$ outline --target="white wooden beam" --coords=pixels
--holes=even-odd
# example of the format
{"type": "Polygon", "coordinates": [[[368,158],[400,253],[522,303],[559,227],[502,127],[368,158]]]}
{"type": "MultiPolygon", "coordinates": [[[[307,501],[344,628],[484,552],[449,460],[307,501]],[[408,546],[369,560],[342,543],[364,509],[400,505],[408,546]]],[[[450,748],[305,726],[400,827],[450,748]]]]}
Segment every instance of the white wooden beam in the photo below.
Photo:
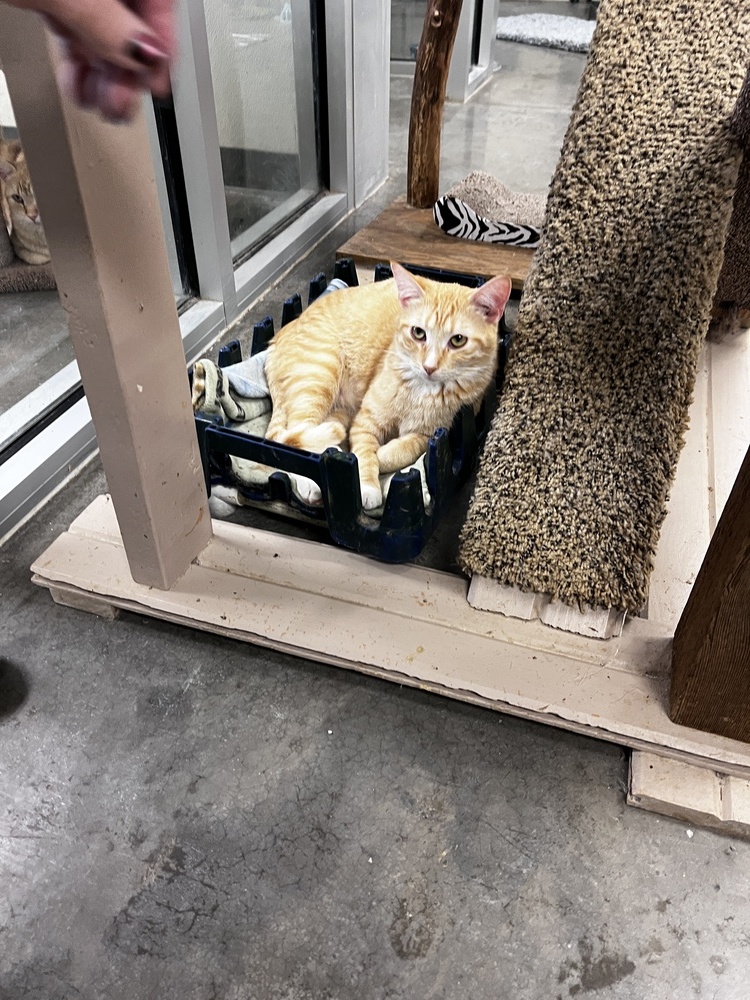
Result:
{"type": "Polygon", "coordinates": [[[37,15],[0,4],[0,54],[45,227],[62,302],[69,316],[70,331],[133,579],[165,589],[181,576],[211,537],[210,517],[194,427],[186,369],[170,275],[147,130],[141,114],[131,126],[116,126],[76,107],[59,93],[55,77],[56,47],[37,15]]]}

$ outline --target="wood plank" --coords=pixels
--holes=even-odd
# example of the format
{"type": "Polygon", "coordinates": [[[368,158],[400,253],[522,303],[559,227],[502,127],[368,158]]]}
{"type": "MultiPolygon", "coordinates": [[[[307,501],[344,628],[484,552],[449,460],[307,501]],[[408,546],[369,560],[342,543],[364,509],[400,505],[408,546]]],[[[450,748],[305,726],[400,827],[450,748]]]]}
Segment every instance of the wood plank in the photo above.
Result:
{"type": "Polygon", "coordinates": [[[414,566],[390,566],[332,547],[216,521],[213,541],[169,593],[135,584],[130,577],[111,503],[99,497],[33,565],[38,583],[86,590],[119,605],[202,628],[413,685],[619,743],[652,750],[745,776],[750,775],[750,746],[678,727],[666,717],[670,631],[661,624],[640,619],[629,620],[620,639],[606,643],[471,609],[466,600],[467,583],[463,578],[414,566]]]}
{"type": "Polygon", "coordinates": [[[670,700],[670,716],[673,721],[731,738],[750,742],[750,571],[750,449],[748,449],[737,479],[725,507],[675,634],[672,658],[673,673],[670,700]]]}
{"type": "Polygon", "coordinates": [[[502,585],[491,579],[479,576],[472,576],[467,599],[472,607],[528,621],[539,619],[544,625],[583,636],[605,640],[620,636],[627,614],[616,610],[586,605],[582,608],[575,608],[558,601],[551,601],[547,595],[533,592],[526,592],[517,587],[502,585]]]}
{"type": "Polygon", "coordinates": [[[394,260],[419,266],[436,267],[489,278],[497,274],[510,275],[514,290],[522,290],[535,251],[529,249],[506,247],[447,236],[434,222],[431,209],[410,208],[402,198],[395,201],[369,224],[360,230],[337,250],[337,258],[351,257],[359,265],[373,266],[378,263],[394,260]]]}
{"type": "Polygon", "coordinates": [[[712,525],[712,531],[725,506],[750,442],[750,330],[746,329],[726,341],[710,343],[710,412],[709,435],[713,481],[714,519],[712,525]]]}
{"type": "Polygon", "coordinates": [[[450,65],[462,7],[462,0],[429,0],[425,13],[421,37],[416,59],[409,127],[407,178],[407,197],[409,204],[417,208],[430,208],[439,196],[439,175],[443,112],[450,65]]]}
{"type": "Polygon", "coordinates": [[[572,607],[560,601],[552,601],[541,607],[540,620],[547,626],[595,639],[606,640],[619,637],[622,633],[626,618],[626,613],[618,610],[585,604],[580,608],[572,607]]]}
{"type": "Polygon", "coordinates": [[[106,601],[84,591],[77,591],[49,585],[50,593],[55,603],[101,617],[111,621],[119,616],[119,609],[106,601]]]}
{"type": "Polygon", "coordinates": [[[709,447],[709,409],[710,365],[713,345],[706,345],[697,368],[693,402],[690,409],[689,424],[667,505],[667,512],[661,530],[649,587],[647,617],[661,621],[675,628],[684,608],[706,552],[715,523],[712,519],[713,501],[709,447]]]}
{"type": "Polygon", "coordinates": [[[504,585],[489,578],[475,575],[471,578],[467,599],[470,605],[477,609],[497,613],[527,621],[539,618],[543,606],[549,603],[549,597],[533,592],[526,592],[516,587],[504,585]]]}
{"type": "Polygon", "coordinates": [[[628,794],[627,799],[628,804],[700,827],[728,835],[750,839],[750,780],[707,769],[699,768],[687,763],[640,751],[634,751],[631,756],[628,794]]]}

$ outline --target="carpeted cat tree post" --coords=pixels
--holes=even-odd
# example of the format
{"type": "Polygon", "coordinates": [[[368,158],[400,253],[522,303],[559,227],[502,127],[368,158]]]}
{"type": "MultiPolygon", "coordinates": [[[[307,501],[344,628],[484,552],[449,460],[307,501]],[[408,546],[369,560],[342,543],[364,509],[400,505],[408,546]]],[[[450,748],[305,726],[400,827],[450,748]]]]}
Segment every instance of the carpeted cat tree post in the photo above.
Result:
{"type": "Polygon", "coordinates": [[[738,318],[743,318],[743,325],[747,326],[750,319],[750,261],[747,256],[750,245],[750,74],[748,72],[731,119],[732,125],[744,152],[734,199],[732,215],[727,234],[723,266],[719,277],[716,302],[729,311],[730,326],[733,319],[736,328],[738,318]]]}
{"type": "Polygon", "coordinates": [[[567,602],[637,612],[644,606],[655,547],[685,428],[698,355],[709,323],[742,152],[729,122],[750,58],[750,20],[743,0],[663,1],[655,5],[609,0],[602,4],[590,54],[549,195],[545,237],[532,266],[521,305],[516,344],[504,392],[485,449],[460,548],[461,565],[470,573],[567,602]]]}

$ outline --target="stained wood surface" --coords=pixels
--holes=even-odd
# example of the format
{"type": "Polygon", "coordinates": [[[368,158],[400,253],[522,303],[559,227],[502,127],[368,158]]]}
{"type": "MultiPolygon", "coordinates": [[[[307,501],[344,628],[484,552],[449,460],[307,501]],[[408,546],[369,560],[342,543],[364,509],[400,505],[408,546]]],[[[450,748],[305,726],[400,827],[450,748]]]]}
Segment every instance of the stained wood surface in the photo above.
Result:
{"type": "Polygon", "coordinates": [[[418,208],[430,208],[439,197],[439,178],[442,123],[446,89],[451,59],[462,7],[462,0],[429,0],[424,20],[422,34],[417,54],[410,116],[407,175],[407,193],[409,204],[418,208]]]}
{"type": "Polygon", "coordinates": [[[529,249],[505,247],[451,237],[441,231],[434,221],[431,209],[416,209],[408,206],[403,198],[397,200],[337,250],[337,258],[351,257],[357,265],[372,266],[377,263],[393,260],[420,266],[443,268],[488,278],[498,274],[509,275],[515,290],[522,290],[535,251],[529,249]]]}
{"type": "Polygon", "coordinates": [[[674,722],[750,743],[750,448],[748,450],[675,633],[672,659],[673,673],[670,700],[670,716],[674,722]]]}
{"type": "Polygon", "coordinates": [[[184,576],[168,593],[132,582],[111,502],[100,496],[34,563],[35,582],[75,592],[85,591],[113,605],[368,674],[617,743],[670,756],[745,777],[750,777],[750,746],[674,725],[667,717],[671,628],[641,619],[628,621],[620,638],[605,643],[549,628],[537,621],[525,622],[473,609],[466,600],[467,582],[462,577],[414,566],[389,566],[332,546],[295,539],[225,522],[214,522],[214,538],[184,576]]]}

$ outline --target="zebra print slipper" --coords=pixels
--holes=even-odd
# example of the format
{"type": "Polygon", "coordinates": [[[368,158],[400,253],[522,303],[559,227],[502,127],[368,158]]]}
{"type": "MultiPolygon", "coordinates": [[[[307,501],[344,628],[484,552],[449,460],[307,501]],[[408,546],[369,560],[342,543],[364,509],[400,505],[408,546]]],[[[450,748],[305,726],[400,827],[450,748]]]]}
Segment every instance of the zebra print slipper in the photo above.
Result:
{"type": "Polygon", "coordinates": [[[507,222],[495,222],[481,216],[465,202],[453,195],[443,195],[433,206],[433,216],[438,227],[449,235],[465,239],[532,249],[538,248],[541,238],[541,229],[533,226],[507,222]]]}

